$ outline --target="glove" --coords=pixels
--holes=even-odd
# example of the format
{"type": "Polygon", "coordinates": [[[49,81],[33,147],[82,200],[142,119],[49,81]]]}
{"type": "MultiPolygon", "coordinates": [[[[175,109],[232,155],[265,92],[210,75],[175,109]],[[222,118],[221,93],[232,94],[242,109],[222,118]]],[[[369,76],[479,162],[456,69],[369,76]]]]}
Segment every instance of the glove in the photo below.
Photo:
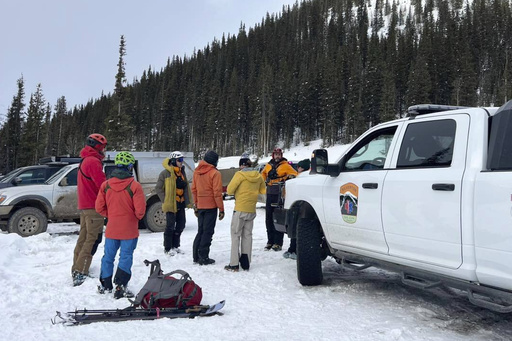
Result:
{"type": "Polygon", "coordinates": [[[219,214],[219,221],[223,219],[225,215],[224,211],[220,211],[219,214]]]}
{"type": "Polygon", "coordinates": [[[197,208],[195,204],[193,207],[195,216],[198,217],[199,215],[198,209],[197,208]]]}

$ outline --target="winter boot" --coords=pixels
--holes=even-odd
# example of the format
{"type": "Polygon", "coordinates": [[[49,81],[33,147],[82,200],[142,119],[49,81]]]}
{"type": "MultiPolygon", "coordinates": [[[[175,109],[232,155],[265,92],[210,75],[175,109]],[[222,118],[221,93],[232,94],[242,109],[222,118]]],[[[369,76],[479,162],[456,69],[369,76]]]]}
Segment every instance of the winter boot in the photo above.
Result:
{"type": "Polygon", "coordinates": [[[174,250],[175,249],[172,249],[168,250],[164,250],[164,253],[169,256],[174,256],[176,254],[174,250]]]}
{"type": "Polygon", "coordinates": [[[269,251],[272,247],[272,244],[269,243],[268,242],[264,248],[265,251],[269,251]]]}
{"type": "Polygon", "coordinates": [[[112,290],[114,289],[110,288],[111,289],[106,288],[102,285],[98,285],[97,288],[97,290],[99,294],[112,293],[112,290]]]}
{"type": "Polygon", "coordinates": [[[243,270],[249,270],[250,265],[248,255],[246,254],[242,254],[240,257],[239,261],[241,266],[243,270]]]}
{"type": "Polygon", "coordinates": [[[98,286],[98,293],[103,294],[108,293],[112,293],[113,289],[112,280],[112,276],[110,276],[106,278],[100,278],[100,283],[102,284],[98,286]]]}
{"type": "Polygon", "coordinates": [[[73,286],[80,286],[85,280],[87,276],[86,275],[81,273],[77,271],[73,271],[72,276],[73,282],[73,286]]]}
{"type": "Polygon", "coordinates": [[[133,298],[134,296],[134,294],[125,287],[127,286],[121,285],[117,285],[115,290],[114,297],[115,299],[119,299],[123,297],[129,298],[133,298]]]}
{"type": "Polygon", "coordinates": [[[277,244],[275,244],[271,247],[273,251],[280,251],[282,250],[282,246],[277,244]]]}
{"type": "Polygon", "coordinates": [[[238,272],[239,270],[239,265],[234,266],[228,265],[227,264],[224,268],[225,270],[234,272],[238,272]]]}
{"type": "Polygon", "coordinates": [[[210,265],[215,263],[215,260],[214,260],[210,258],[202,258],[198,260],[199,265],[210,265]]]}

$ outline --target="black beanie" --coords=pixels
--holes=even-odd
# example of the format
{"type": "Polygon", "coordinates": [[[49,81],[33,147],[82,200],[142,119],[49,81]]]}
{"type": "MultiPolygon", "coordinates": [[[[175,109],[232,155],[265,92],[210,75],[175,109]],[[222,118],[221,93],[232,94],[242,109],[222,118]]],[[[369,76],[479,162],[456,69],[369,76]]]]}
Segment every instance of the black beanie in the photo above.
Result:
{"type": "Polygon", "coordinates": [[[251,167],[252,164],[249,158],[246,158],[242,157],[239,161],[239,166],[246,166],[251,167]]]}
{"type": "Polygon", "coordinates": [[[217,153],[215,151],[211,150],[205,154],[205,155],[203,159],[206,162],[216,167],[218,162],[219,157],[217,153]]]}
{"type": "Polygon", "coordinates": [[[298,162],[297,166],[303,168],[305,172],[306,171],[309,170],[310,166],[310,161],[309,159],[305,159],[298,162]]]}

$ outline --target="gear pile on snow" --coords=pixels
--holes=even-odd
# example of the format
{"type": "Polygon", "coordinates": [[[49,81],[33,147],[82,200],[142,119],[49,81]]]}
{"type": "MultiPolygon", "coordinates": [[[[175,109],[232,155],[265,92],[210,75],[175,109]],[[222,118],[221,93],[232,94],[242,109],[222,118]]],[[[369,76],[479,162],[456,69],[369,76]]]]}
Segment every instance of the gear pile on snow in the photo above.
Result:
{"type": "Polygon", "coordinates": [[[191,278],[189,274],[182,270],[176,270],[166,274],[161,270],[159,260],[151,261],[145,260],[146,267],[151,264],[150,275],[146,283],[137,295],[131,306],[123,309],[101,310],[77,310],[73,312],[61,313],[57,311],[56,317],[51,321],[55,324],[60,323],[67,325],[76,325],[110,321],[115,322],[133,320],[151,320],[161,318],[191,318],[199,316],[223,315],[219,312],[224,306],[225,300],[212,305],[200,305],[202,297],[202,289],[191,278]],[[181,275],[177,278],[171,275],[181,275]]]}

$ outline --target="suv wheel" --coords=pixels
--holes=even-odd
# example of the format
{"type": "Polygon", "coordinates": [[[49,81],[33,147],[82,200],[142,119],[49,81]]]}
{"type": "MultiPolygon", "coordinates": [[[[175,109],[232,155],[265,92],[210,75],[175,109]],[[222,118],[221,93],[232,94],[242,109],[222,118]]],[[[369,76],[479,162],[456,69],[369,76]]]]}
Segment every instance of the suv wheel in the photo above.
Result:
{"type": "Polygon", "coordinates": [[[147,208],[146,213],[144,217],[144,224],[146,228],[153,232],[164,232],[166,227],[166,214],[162,210],[162,205],[160,201],[157,201],[147,208]]]}
{"type": "Polygon", "coordinates": [[[40,210],[36,208],[32,207],[25,207],[16,211],[10,218],[8,222],[8,229],[10,233],[16,233],[24,237],[35,235],[46,231],[47,229],[48,221],[46,215],[40,210]]]}
{"type": "Polygon", "coordinates": [[[297,230],[297,274],[299,282],[303,285],[311,286],[321,284],[323,279],[322,268],[322,255],[321,242],[322,244],[320,229],[317,219],[301,218],[298,223],[297,230]]]}

